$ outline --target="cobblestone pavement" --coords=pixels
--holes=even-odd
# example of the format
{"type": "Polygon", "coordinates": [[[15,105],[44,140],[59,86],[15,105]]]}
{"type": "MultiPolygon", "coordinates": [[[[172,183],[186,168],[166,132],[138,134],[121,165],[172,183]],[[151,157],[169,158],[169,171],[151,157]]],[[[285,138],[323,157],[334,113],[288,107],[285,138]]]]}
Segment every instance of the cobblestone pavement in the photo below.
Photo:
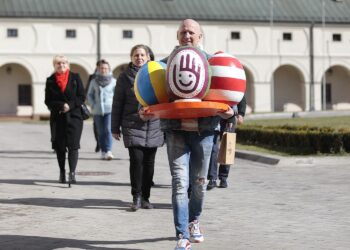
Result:
{"type": "MultiPolygon", "coordinates": [[[[165,147],[158,149],[154,181],[156,185],[152,190],[151,200],[157,208],[150,210],[129,211],[131,199],[129,182],[128,157],[127,151],[120,142],[115,142],[113,151],[116,159],[109,161],[101,161],[98,154],[93,152],[95,147],[91,122],[85,123],[77,175],[78,183],[70,188],[66,185],[57,183],[58,171],[55,155],[51,149],[48,123],[1,122],[0,127],[1,144],[0,150],[0,249],[153,249],[173,249],[175,245],[171,200],[170,175],[167,163],[165,147]]],[[[205,236],[205,241],[200,244],[193,244],[193,249],[333,249],[350,249],[350,157],[309,157],[307,158],[283,158],[276,166],[237,158],[235,165],[231,170],[228,189],[215,189],[208,191],[201,223],[205,236]]]]}

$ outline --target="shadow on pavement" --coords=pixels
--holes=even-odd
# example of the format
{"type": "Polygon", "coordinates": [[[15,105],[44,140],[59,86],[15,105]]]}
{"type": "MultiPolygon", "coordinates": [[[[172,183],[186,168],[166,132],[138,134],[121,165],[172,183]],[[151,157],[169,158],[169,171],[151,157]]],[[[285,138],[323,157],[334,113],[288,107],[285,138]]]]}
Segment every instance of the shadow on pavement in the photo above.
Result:
{"type": "MultiPolygon", "coordinates": [[[[68,188],[68,185],[59,183],[58,182],[57,180],[37,179],[0,179],[0,184],[11,184],[26,185],[30,185],[47,186],[61,188],[68,188]]],[[[100,186],[130,186],[130,184],[128,183],[109,182],[103,181],[79,181],[79,171],[77,174],[77,184],[74,184],[73,187],[76,185],[85,186],[95,186],[93,185],[100,186]]],[[[171,185],[160,184],[156,184],[156,185],[151,188],[171,188],[171,185]]]]}
{"type": "MultiPolygon", "coordinates": [[[[9,156],[7,155],[1,155],[0,158],[9,159],[56,159],[56,155],[54,154],[51,155],[53,156],[24,156],[20,154],[14,154],[9,156]]],[[[90,161],[94,161],[98,160],[99,161],[103,161],[98,157],[91,158],[85,157],[79,157],[79,161],[81,160],[86,161],[84,160],[90,161]]],[[[127,161],[130,159],[115,158],[108,162],[119,161],[127,161]]]]}
{"type": "MultiPolygon", "coordinates": [[[[97,209],[115,209],[127,211],[131,211],[130,210],[131,201],[127,202],[121,200],[103,199],[85,199],[81,200],[69,199],[40,198],[20,198],[16,199],[0,199],[0,204],[10,204],[25,205],[38,206],[51,207],[74,208],[97,209]]],[[[156,209],[171,209],[171,204],[163,203],[152,203],[156,209]]]]}
{"type": "Polygon", "coordinates": [[[48,154],[55,155],[53,150],[49,151],[37,150],[2,150],[1,149],[0,154],[48,154]]]}
{"type": "Polygon", "coordinates": [[[5,249],[10,250],[15,249],[38,250],[48,250],[60,248],[92,249],[99,250],[111,249],[120,250],[124,249],[133,250],[140,250],[144,248],[117,248],[111,245],[123,245],[134,244],[149,243],[163,241],[172,241],[176,239],[173,237],[154,238],[148,239],[126,240],[124,241],[98,241],[80,240],[60,238],[43,237],[35,236],[13,235],[0,235],[0,249],[5,249]],[[105,247],[100,245],[106,245],[105,247]]]}
{"type": "MultiPolygon", "coordinates": [[[[9,159],[13,158],[18,159],[56,159],[56,153],[52,150],[47,151],[41,150],[0,150],[0,158],[4,158],[9,159]],[[37,155],[41,155],[42,156],[37,156],[37,155]],[[47,155],[48,156],[43,156],[43,155],[47,155]]],[[[91,157],[79,157],[79,160],[101,160],[99,154],[82,151],[79,151],[80,155],[82,153],[91,155],[91,157]]],[[[111,161],[122,161],[129,160],[128,158],[115,158],[111,161]]]]}
{"type": "MultiPolygon", "coordinates": [[[[60,187],[67,187],[67,184],[63,184],[59,183],[58,182],[57,180],[39,179],[0,179],[0,183],[8,184],[29,185],[49,186],[60,187]]],[[[128,183],[107,182],[105,181],[80,181],[78,180],[76,185],[82,185],[80,186],[88,185],[109,186],[130,186],[130,184],[128,183]]]]}

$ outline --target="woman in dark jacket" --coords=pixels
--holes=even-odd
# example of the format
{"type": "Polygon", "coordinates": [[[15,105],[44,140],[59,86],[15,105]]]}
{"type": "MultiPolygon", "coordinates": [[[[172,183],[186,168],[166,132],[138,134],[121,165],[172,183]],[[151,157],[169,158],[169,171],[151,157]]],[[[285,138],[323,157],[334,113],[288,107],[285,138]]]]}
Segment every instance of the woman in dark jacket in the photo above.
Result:
{"type": "Polygon", "coordinates": [[[67,58],[60,55],[54,56],[53,63],[55,72],[51,76],[47,78],[45,92],[45,103],[50,111],[50,118],[51,134],[52,148],[55,149],[60,170],[59,181],[61,183],[66,183],[66,178],[65,169],[66,151],[68,148],[68,161],[70,170],[69,175],[69,180],[72,184],[76,182],[75,175],[75,171],[78,159],[78,150],[80,147],[80,142],[83,126],[83,121],[81,111],[81,105],[85,99],[85,94],[82,82],[78,74],[69,71],[69,64],[67,58]]]}
{"type": "Polygon", "coordinates": [[[128,148],[130,160],[130,169],[131,193],[133,197],[133,202],[131,208],[132,211],[136,211],[141,207],[147,209],[154,208],[149,201],[150,193],[154,171],[154,164],[157,147],[162,146],[164,142],[164,136],[160,129],[160,123],[159,119],[154,119],[147,121],[141,120],[138,114],[139,105],[134,92],[134,83],[135,77],[140,67],[150,60],[149,51],[145,45],[136,45],[131,50],[130,56],[131,60],[125,72],[121,73],[118,79],[113,101],[112,112],[112,134],[115,139],[120,140],[121,134],[120,128],[122,128],[123,139],[125,147],[128,148]]]}

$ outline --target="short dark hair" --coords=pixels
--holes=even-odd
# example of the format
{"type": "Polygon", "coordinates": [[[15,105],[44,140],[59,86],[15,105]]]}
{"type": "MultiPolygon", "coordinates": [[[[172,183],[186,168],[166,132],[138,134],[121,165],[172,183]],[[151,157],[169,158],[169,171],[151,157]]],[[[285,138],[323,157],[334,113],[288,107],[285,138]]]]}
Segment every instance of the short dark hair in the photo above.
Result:
{"type": "Polygon", "coordinates": [[[98,61],[96,65],[98,65],[95,67],[99,68],[102,64],[107,64],[109,68],[110,69],[111,69],[110,65],[108,61],[104,59],[102,59],[98,61]]]}
{"type": "Polygon", "coordinates": [[[101,65],[102,64],[109,64],[105,59],[101,59],[97,61],[96,64],[97,67],[101,65]]]}

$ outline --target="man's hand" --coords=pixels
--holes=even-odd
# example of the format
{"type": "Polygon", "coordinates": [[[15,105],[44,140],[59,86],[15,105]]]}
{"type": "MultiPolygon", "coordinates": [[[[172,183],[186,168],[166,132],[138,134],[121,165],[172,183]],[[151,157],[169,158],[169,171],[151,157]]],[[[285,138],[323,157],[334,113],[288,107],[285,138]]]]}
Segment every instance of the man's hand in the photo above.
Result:
{"type": "Polygon", "coordinates": [[[155,117],[155,115],[151,113],[150,114],[148,109],[141,108],[138,113],[139,113],[140,118],[144,121],[147,121],[155,117]]]}
{"type": "Polygon", "coordinates": [[[244,120],[244,117],[241,115],[237,115],[236,120],[237,125],[243,124],[244,120]]]}
{"type": "Polygon", "coordinates": [[[121,134],[119,133],[112,133],[113,138],[114,138],[119,141],[121,137],[121,134]]]}
{"type": "Polygon", "coordinates": [[[230,106],[229,109],[227,111],[223,112],[217,112],[217,115],[224,119],[227,119],[233,116],[234,114],[234,112],[232,108],[230,106]]]}

